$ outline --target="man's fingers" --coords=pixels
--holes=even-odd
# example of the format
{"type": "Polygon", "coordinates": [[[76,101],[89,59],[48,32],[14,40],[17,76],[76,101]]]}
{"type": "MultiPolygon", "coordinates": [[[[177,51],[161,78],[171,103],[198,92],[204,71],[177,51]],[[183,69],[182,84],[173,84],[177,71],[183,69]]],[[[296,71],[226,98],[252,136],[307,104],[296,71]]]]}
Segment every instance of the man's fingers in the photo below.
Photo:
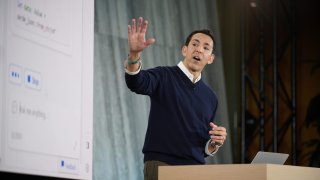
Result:
{"type": "Polygon", "coordinates": [[[212,129],[209,132],[211,140],[217,144],[218,144],[222,145],[226,139],[227,133],[226,134],[226,129],[224,127],[215,125],[213,122],[210,122],[210,125],[212,129]]]}
{"type": "Polygon", "coordinates": [[[142,28],[141,33],[145,33],[147,30],[148,25],[148,21],[146,20],[145,20],[142,28]]]}
{"type": "Polygon", "coordinates": [[[137,32],[140,33],[142,26],[143,18],[141,17],[139,17],[138,21],[137,32]]]}
{"type": "Polygon", "coordinates": [[[215,126],[215,130],[222,131],[226,132],[226,129],[224,127],[220,126],[216,127],[215,126]]]}
{"type": "Polygon", "coordinates": [[[138,52],[141,52],[146,48],[151,45],[155,42],[155,39],[153,38],[147,39],[146,41],[145,36],[147,29],[148,25],[148,21],[144,20],[141,16],[137,19],[138,23],[137,21],[136,23],[136,19],[131,19],[131,25],[128,25],[128,42],[130,50],[138,52]]]}
{"type": "Polygon", "coordinates": [[[210,122],[210,126],[213,128],[217,127],[217,125],[216,125],[212,122],[210,122]]]}
{"type": "Polygon", "coordinates": [[[212,130],[212,134],[213,134],[226,137],[227,135],[226,129],[223,127],[216,127],[216,128],[212,130]]]}
{"type": "Polygon", "coordinates": [[[134,19],[132,19],[131,32],[134,33],[136,32],[136,20],[134,19]]]}
{"type": "Polygon", "coordinates": [[[212,131],[209,131],[209,134],[217,136],[225,136],[226,138],[227,134],[225,131],[214,130],[210,130],[212,131]]]}
{"type": "Polygon", "coordinates": [[[209,134],[216,136],[223,136],[225,139],[227,135],[226,128],[221,126],[218,126],[211,122],[210,125],[212,128],[209,132],[209,134]]]}
{"type": "Polygon", "coordinates": [[[131,27],[132,26],[128,25],[128,35],[131,34],[131,27]]]}
{"type": "Polygon", "coordinates": [[[132,19],[131,21],[131,25],[132,26],[128,25],[128,33],[146,33],[148,26],[148,21],[146,20],[143,21],[143,19],[141,16],[138,20],[137,26],[136,23],[136,19],[132,19]],[[130,31],[129,29],[130,27],[130,31]]]}
{"type": "Polygon", "coordinates": [[[148,46],[154,43],[155,41],[155,39],[153,38],[151,38],[147,40],[145,44],[147,46],[148,46]]]}

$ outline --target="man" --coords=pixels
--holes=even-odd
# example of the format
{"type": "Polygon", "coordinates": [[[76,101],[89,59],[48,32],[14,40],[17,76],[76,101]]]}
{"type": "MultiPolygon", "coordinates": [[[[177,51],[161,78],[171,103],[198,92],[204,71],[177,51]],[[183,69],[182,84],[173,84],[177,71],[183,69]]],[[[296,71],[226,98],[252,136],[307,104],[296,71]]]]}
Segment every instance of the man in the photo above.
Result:
{"type": "Polygon", "coordinates": [[[140,17],[137,24],[135,19],[132,19],[131,25],[128,25],[128,39],[129,53],[128,58],[125,62],[125,77],[128,88],[132,91],[138,94],[148,95],[151,100],[151,105],[147,130],[143,149],[145,166],[144,169],[144,176],[145,180],[154,180],[158,178],[158,166],[163,165],[183,165],[204,164],[206,155],[212,156],[225,141],[227,134],[225,128],[216,126],[213,122],[218,104],[216,94],[201,80],[201,73],[205,66],[212,63],[214,59],[214,49],[215,43],[214,38],[209,30],[203,30],[195,31],[189,35],[182,49],[182,54],[184,58],[177,66],[169,67],[158,67],[146,70],[141,69],[141,52],[156,41],[153,38],[146,40],[145,36],[149,22],[140,17]]]}

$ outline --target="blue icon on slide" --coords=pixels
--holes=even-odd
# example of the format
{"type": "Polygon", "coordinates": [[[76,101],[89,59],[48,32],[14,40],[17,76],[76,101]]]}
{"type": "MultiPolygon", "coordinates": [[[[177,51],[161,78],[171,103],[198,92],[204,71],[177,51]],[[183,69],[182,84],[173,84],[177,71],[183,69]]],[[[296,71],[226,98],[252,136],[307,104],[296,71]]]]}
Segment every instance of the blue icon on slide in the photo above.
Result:
{"type": "Polygon", "coordinates": [[[28,75],[27,80],[28,83],[32,82],[31,81],[31,77],[32,76],[28,75]]]}
{"type": "Polygon", "coordinates": [[[41,88],[42,81],[41,78],[41,74],[38,72],[28,69],[26,69],[25,72],[25,83],[26,87],[33,89],[40,90],[41,88]]]}
{"type": "Polygon", "coordinates": [[[20,76],[21,75],[17,72],[13,71],[12,70],[11,75],[13,78],[19,78],[20,76]]]}
{"type": "Polygon", "coordinates": [[[20,85],[22,81],[22,68],[19,66],[15,64],[10,64],[9,67],[9,79],[11,83],[18,85],[20,85]]]}

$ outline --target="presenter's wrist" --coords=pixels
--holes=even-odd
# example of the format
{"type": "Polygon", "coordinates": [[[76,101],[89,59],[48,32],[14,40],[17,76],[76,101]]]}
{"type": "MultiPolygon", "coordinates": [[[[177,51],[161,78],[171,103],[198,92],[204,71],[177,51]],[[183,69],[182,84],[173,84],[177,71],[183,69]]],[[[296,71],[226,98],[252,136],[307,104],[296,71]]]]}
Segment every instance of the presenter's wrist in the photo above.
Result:
{"type": "Polygon", "coordinates": [[[136,60],[134,60],[134,61],[128,58],[127,60],[127,64],[132,65],[139,63],[140,63],[140,58],[136,60]]]}
{"type": "Polygon", "coordinates": [[[222,146],[222,144],[212,141],[211,140],[210,145],[214,148],[218,148],[222,146]]]}
{"type": "Polygon", "coordinates": [[[140,63],[140,54],[138,53],[130,53],[129,55],[128,53],[127,64],[130,65],[134,65],[140,63]]]}
{"type": "Polygon", "coordinates": [[[140,53],[132,52],[131,51],[128,55],[128,59],[129,59],[133,62],[140,59],[140,53]]]}

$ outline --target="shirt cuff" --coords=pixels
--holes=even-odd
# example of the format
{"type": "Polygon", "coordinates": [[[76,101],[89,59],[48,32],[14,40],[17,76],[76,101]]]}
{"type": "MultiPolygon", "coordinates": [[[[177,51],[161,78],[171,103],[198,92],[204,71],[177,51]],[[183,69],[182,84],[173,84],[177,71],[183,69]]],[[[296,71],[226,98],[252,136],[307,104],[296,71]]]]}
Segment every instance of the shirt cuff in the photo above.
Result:
{"type": "Polygon", "coordinates": [[[218,150],[220,146],[219,145],[215,145],[215,152],[214,150],[211,154],[209,151],[209,146],[211,146],[211,139],[209,139],[206,144],[205,149],[206,154],[210,156],[214,156],[214,155],[218,150]]]}
{"type": "Polygon", "coordinates": [[[129,71],[128,71],[127,67],[127,63],[125,61],[125,72],[130,75],[134,75],[138,74],[141,70],[142,64],[140,60],[139,65],[139,66],[138,70],[133,72],[129,71]]]}

